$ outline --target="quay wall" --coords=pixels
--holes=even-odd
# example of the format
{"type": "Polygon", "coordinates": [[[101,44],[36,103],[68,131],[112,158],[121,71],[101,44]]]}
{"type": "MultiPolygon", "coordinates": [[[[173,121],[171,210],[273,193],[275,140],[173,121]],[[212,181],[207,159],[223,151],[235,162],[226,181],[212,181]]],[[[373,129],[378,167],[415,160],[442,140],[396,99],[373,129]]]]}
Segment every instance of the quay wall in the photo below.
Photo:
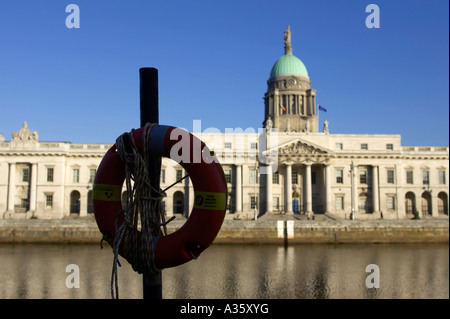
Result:
{"type": "MultiPolygon", "coordinates": [[[[255,221],[225,220],[223,225],[214,243],[219,244],[292,244],[326,243],[330,244],[359,243],[449,243],[449,224],[448,220],[407,220],[351,221],[347,220],[317,221],[312,220],[294,221],[261,220],[255,221]]],[[[66,243],[75,244],[95,243],[99,244],[102,237],[94,220],[82,219],[69,219],[65,220],[0,220],[0,243],[49,243],[62,244],[66,243]]],[[[175,220],[168,225],[168,232],[172,233],[184,225],[184,220],[175,220]]]]}

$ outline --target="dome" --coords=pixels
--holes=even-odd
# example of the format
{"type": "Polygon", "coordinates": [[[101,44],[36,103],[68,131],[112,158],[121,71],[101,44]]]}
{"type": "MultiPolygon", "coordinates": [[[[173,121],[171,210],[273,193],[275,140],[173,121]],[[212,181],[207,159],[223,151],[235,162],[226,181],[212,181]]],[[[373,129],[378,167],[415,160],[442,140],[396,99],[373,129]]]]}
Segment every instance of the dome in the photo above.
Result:
{"type": "Polygon", "coordinates": [[[309,78],[306,68],[302,61],[295,56],[291,53],[287,53],[277,60],[277,61],[272,68],[271,72],[270,77],[271,78],[275,76],[280,75],[294,74],[304,76],[309,78]]]}

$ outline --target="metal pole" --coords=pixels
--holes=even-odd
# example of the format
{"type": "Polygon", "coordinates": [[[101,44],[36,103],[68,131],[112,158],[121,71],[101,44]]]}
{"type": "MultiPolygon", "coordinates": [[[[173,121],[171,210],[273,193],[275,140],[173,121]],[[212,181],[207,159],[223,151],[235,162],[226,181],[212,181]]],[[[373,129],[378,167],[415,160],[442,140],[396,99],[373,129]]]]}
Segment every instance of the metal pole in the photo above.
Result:
{"type": "MultiPolygon", "coordinates": [[[[159,113],[158,90],[158,70],[154,68],[139,68],[140,82],[140,127],[144,127],[147,122],[159,124],[159,113]]],[[[162,272],[160,271],[154,274],[143,274],[143,299],[162,299],[162,272]]],[[[154,189],[159,190],[160,186],[161,157],[157,156],[150,156],[149,167],[150,183],[154,189]]]]}

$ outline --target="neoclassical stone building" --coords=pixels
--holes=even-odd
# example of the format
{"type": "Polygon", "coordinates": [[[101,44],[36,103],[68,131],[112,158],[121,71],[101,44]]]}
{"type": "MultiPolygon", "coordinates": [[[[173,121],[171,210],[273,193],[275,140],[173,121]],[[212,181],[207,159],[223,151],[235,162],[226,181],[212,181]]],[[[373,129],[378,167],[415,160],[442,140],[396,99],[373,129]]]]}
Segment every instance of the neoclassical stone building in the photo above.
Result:
{"type": "MultiPolygon", "coordinates": [[[[326,119],[320,133],[317,113],[316,90],[312,89],[306,66],[293,54],[289,27],[284,36],[285,53],[272,67],[265,96],[263,130],[240,132],[236,129],[225,133],[207,133],[200,130],[196,135],[215,151],[224,169],[230,193],[227,218],[253,218],[269,214],[327,214],[341,218],[370,219],[408,219],[417,214],[422,218],[448,218],[449,188],[449,147],[401,146],[401,135],[331,134],[326,119]]],[[[25,121],[23,128],[8,141],[0,133],[0,219],[18,219],[35,218],[44,219],[86,216],[92,213],[92,186],[97,167],[110,144],[74,144],[67,142],[40,142],[36,131],[30,132],[25,121]]],[[[193,204],[193,188],[188,178],[166,191],[163,207],[168,216],[176,214],[187,216],[193,204]]],[[[180,165],[169,159],[162,159],[161,188],[165,188],[183,177],[185,173],[180,165]]]]}

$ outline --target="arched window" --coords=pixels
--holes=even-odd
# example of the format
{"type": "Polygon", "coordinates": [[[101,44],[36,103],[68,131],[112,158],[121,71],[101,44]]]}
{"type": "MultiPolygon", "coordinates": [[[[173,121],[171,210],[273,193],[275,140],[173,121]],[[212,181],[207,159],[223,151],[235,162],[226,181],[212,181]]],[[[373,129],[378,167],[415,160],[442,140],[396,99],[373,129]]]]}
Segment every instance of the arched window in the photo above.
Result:
{"type": "Polygon", "coordinates": [[[414,214],[416,210],[415,195],[413,192],[407,192],[405,196],[405,206],[406,214],[412,215],[414,214]]]}
{"type": "Polygon", "coordinates": [[[70,214],[79,214],[80,212],[80,193],[77,191],[75,190],[71,192],[70,199],[70,214]]]}
{"type": "Polygon", "coordinates": [[[440,192],[438,195],[438,213],[441,214],[448,215],[448,195],[444,192],[440,192]]]}

